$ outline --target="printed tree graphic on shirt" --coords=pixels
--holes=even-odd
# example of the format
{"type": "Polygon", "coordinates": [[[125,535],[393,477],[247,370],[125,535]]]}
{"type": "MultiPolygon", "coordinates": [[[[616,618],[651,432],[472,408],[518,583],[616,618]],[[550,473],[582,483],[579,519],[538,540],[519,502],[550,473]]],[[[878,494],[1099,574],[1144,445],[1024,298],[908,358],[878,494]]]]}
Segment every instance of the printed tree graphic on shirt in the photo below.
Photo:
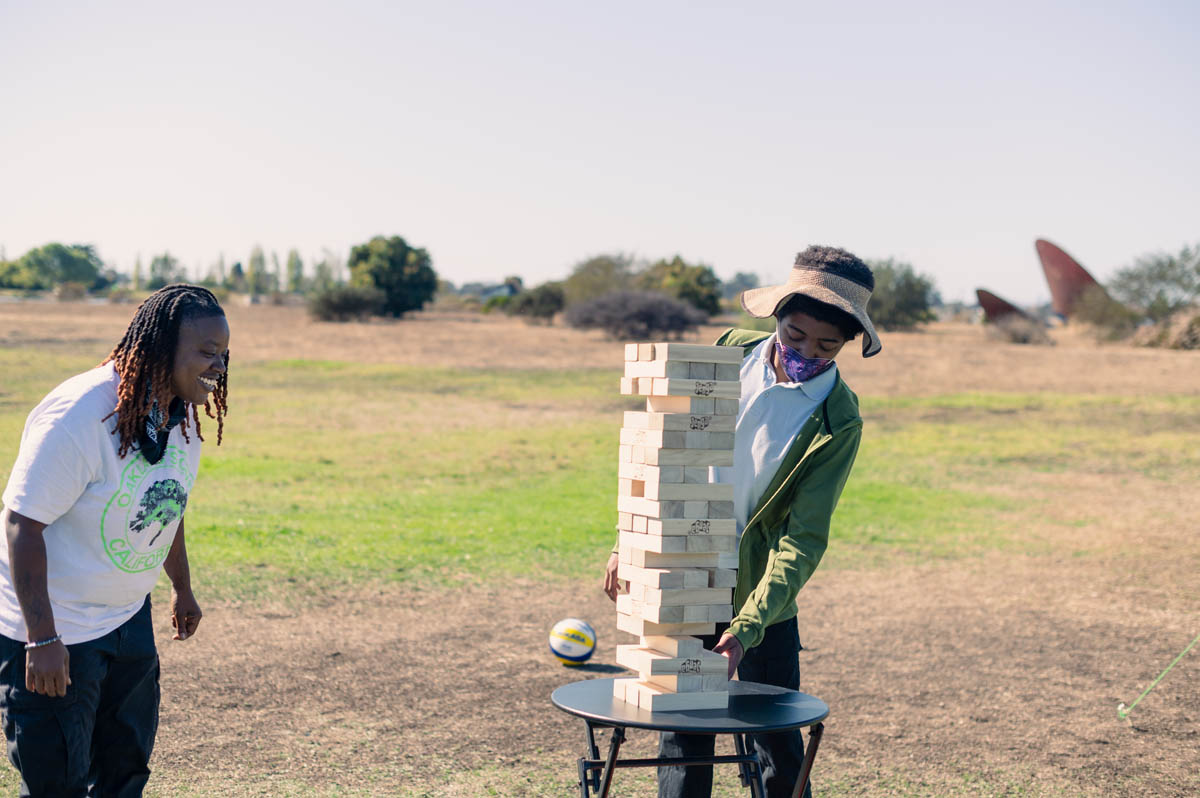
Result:
{"type": "Polygon", "coordinates": [[[152,546],[163,529],[174,520],[182,517],[186,506],[188,495],[182,484],[172,478],[154,483],[145,493],[140,502],[140,509],[130,525],[132,530],[140,533],[145,531],[155,524],[160,526],[147,545],[152,546]]]}

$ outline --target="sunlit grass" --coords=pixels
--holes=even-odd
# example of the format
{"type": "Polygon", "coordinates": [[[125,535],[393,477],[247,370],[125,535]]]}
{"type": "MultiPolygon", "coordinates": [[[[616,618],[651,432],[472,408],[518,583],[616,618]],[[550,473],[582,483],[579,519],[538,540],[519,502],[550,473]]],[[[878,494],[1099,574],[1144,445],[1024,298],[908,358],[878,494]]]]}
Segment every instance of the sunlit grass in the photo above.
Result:
{"type": "MultiPolygon", "coordinates": [[[[622,410],[638,403],[617,394],[617,374],[599,370],[460,370],[293,360],[239,367],[233,377],[225,443],[215,447],[215,423],[204,424],[208,444],[187,515],[189,548],[197,581],[220,597],[242,598],[263,593],[301,595],[363,583],[402,583],[416,587],[522,576],[550,582],[597,570],[613,540],[617,432],[622,410]]],[[[859,458],[836,515],[826,567],[872,567],[897,558],[958,558],[1013,547],[1036,553],[1028,536],[1013,531],[1043,523],[1054,498],[1032,483],[1030,474],[1123,473],[1167,481],[1200,476],[1200,399],[1190,397],[1143,398],[1000,394],[965,394],[936,397],[863,398],[864,436],[859,458]]],[[[7,479],[27,411],[59,380],[95,364],[95,359],[12,350],[0,353],[0,368],[7,376],[0,393],[0,479],[7,479]]]]}

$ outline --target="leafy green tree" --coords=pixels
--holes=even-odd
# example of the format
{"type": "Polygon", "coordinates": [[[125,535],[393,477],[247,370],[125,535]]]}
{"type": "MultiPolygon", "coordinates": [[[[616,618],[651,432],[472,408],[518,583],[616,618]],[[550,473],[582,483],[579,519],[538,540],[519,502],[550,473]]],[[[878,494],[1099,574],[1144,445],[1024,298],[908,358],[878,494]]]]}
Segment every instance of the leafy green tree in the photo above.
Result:
{"type": "Polygon", "coordinates": [[[151,291],[155,291],[169,284],[186,281],[186,273],[177,259],[171,256],[169,252],[165,252],[152,258],[149,269],[149,278],[145,288],[151,291]]]}
{"type": "Polygon", "coordinates": [[[1184,246],[1178,254],[1156,253],[1141,256],[1131,265],[1119,270],[1109,282],[1108,289],[1113,298],[1135,308],[1152,321],[1162,321],[1183,308],[1200,301],[1200,244],[1193,246],[1184,246]]]}
{"type": "Polygon", "coordinates": [[[562,282],[546,282],[530,290],[516,295],[506,304],[505,311],[511,315],[520,316],[531,322],[540,323],[549,323],[565,306],[565,298],[562,282]]]}
{"type": "Polygon", "coordinates": [[[867,309],[872,322],[879,327],[892,330],[911,329],[921,323],[931,321],[937,318],[931,309],[941,301],[931,277],[917,274],[910,264],[889,259],[868,262],[874,274],[875,286],[867,309]]]}
{"type": "Polygon", "coordinates": [[[303,264],[300,255],[296,249],[292,249],[288,252],[287,259],[287,271],[286,290],[290,293],[302,293],[304,286],[304,275],[303,264]]]}
{"type": "Polygon", "coordinates": [[[260,245],[255,245],[252,250],[245,271],[246,289],[252,297],[265,292],[267,283],[265,255],[260,245]]]}
{"type": "Polygon", "coordinates": [[[382,311],[386,315],[398,317],[408,311],[420,309],[434,297],[437,285],[437,276],[431,264],[431,258],[424,248],[412,247],[400,236],[385,237],[377,235],[367,243],[353,247],[348,262],[353,286],[378,288],[386,295],[382,311]]]}
{"type": "Polygon", "coordinates": [[[21,273],[20,279],[28,283],[27,288],[47,288],[67,282],[90,286],[95,282],[104,265],[92,245],[65,245],[58,243],[50,243],[25,253],[17,262],[21,273]]]}
{"type": "Polygon", "coordinates": [[[605,254],[586,259],[575,266],[563,285],[564,295],[568,305],[572,305],[602,296],[609,293],[628,289],[632,282],[634,261],[632,257],[624,254],[605,254]]]}
{"type": "Polygon", "coordinates": [[[132,287],[134,291],[141,291],[143,288],[143,267],[140,255],[140,252],[136,258],[133,269],[132,282],[132,287]]]}
{"type": "Polygon", "coordinates": [[[711,267],[703,264],[690,265],[677,255],[670,260],[660,259],[638,274],[635,280],[635,286],[644,291],[662,293],[688,303],[711,316],[720,311],[721,283],[711,267]]]}

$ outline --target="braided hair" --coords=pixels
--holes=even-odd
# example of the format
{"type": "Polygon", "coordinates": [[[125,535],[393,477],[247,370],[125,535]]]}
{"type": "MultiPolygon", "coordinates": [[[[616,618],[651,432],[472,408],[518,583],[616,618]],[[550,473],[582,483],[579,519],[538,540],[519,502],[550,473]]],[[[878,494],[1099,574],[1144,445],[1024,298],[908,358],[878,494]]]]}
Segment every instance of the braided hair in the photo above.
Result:
{"type": "MultiPolygon", "coordinates": [[[[166,286],[150,295],[137,309],[124,335],[101,365],[111,362],[120,378],[117,405],[105,420],[116,415],[115,434],[119,435],[118,457],[124,458],[135,443],[153,404],[157,402],[165,420],[173,394],[171,382],[181,323],[186,320],[226,315],[213,293],[201,286],[179,283],[166,286]]],[[[206,414],[218,422],[218,446],[222,440],[224,416],[227,412],[228,371],[219,374],[217,387],[212,393],[212,407],[206,398],[204,405],[206,414]]],[[[202,439],[198,409],[193,403],[191,411],[197,437],[202,439]]],[[[186,414],[179,426],[186,442],[189,423],[186,414]]],[[[230,361],[226,353],[225,365],[230,361]]]]}

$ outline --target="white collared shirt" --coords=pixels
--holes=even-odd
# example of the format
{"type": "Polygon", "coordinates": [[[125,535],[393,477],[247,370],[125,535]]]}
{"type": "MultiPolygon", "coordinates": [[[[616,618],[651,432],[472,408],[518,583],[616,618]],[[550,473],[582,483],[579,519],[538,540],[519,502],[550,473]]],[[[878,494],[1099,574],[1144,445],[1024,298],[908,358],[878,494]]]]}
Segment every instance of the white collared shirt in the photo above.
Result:
{"type": "Polygon", "coordinates": [[[713,481],[734,484],[734,513],[739,541],[749,517],[775,474],[803,425],[831,392],[838,378],[836,365],[804,383],[779,383],[771,358],[777,335],[773,334],[759,344],[743,362],[740,373],[741,393],[737,418],[733,467],[715,467],[711,469],[713,481]]]}

